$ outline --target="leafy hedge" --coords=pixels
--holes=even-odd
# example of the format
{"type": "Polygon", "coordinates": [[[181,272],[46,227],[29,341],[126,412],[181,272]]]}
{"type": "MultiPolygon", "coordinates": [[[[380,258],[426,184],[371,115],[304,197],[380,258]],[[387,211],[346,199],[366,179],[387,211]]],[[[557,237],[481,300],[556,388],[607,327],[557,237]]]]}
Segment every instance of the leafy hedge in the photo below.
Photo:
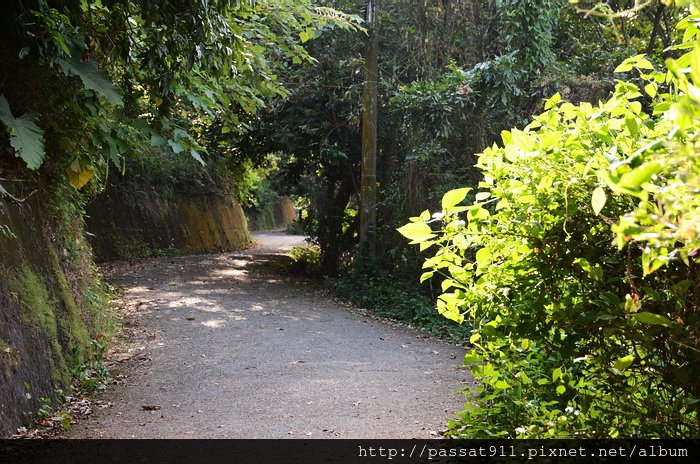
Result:
{"type": "Polygon", "coordinates": [[[484,176],[473,204],[459,207],[470,189],[451,190],[443,197],[441,213],[425,212],[398,230],[424,250],[431,248],[436,253],[425,262],[423,279],[442,278],[442,292],[437,301],[438,311],[452,320],[472,322],[471,350],[465,357],[479,383],[472,401],[449,428],[454,437],[698,437],[700,397],[700,271],[696,257],[700,246],[700,164],[698,156],[700,121],[700,16],[694,4],[690,15],[677,26],[684,31],[683,55],[657,71],[643,55],[634,56],[615,69],[627,79],[618,81],[613,97],[597,105],[563,102],[558,94],[546,102],[545,111],[523,130],[504,131],[502,147],[495,145],[481,153],[477,166],[484,176]],[[642,80],[639,86],[630,81],[637,74],[642,80]]]}

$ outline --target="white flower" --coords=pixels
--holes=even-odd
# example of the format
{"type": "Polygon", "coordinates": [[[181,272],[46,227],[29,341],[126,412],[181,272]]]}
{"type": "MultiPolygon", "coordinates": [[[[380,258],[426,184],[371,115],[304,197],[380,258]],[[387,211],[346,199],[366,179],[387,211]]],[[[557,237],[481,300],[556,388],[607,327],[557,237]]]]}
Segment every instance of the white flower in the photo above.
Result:
{"type": "Polygon", "coordinates": [[[461,227],[465,225],[466,224],[464,220],[458,220],[454,222],[454,225],[457,227],[461,227]]]}
{"type": "Polygon", "coordinates": [[[566,407],[565,410],[566,413],[570,414],[575,412],[575,409],[573,407],[569,406],[570,407],[566,407]]]}
{"type": "Polygon", "coordinates": [[[441,220],[444,218],[445,214],[444,212],[437,212],[432,215],[433,220],[434,219],[437,220],[441,220]]]}
{"type": "Polygon", "coordinates": [[[525,434],[527,432],[527,428],[521,427],[519,427],[514,430],[519,434],[525,434]]]}

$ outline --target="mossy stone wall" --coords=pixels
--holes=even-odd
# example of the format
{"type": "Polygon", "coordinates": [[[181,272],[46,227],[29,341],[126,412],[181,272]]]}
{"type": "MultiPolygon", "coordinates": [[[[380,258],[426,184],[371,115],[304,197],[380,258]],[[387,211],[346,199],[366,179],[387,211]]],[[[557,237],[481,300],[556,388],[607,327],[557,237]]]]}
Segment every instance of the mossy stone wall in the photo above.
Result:
{"type": "MultiPolygon", "coordinates": [[[[71,372],[90,358],[93,316],[83,306],[84,300],[75,296],[87,288],[68,275],[65,259],[60,258],[54,243],[55,231],[40,220],[48,216],[38,195],[21,204],[0,199],[0,223],[8,227],[12,235],[0,234],[0,436],[6,436],[31,418],[32,412],[41,407],[40,398],[53,397],[56,388],[67,389],[70,385],[71,372]]],[[[91,276],[81,281],[93,284],[99,281],[90,266],[80,266],[91,276]]],[[[76,222],[76,240],[81,240],[81,218],[73,218],[76,222]]]]}
{"type": "Polygon", "coordinates": [[[262,207],[246,209],[246,216],[251,230],[257,231],[270,230],[282,228],[290,224],[296,220],[297,213],[291,200],[287,197],[279,197],[276,201],[267,203],[262,207]]]}
{"type": "Polygon", "coordinates": [[[211,193],[199,195],[188,193],[175,193],[153,187],[142,187],[138,189],[119,185],[111,187],[87,207],[87,230],[90,234],[89,239],[98,261],[144,257],[163,254],[177,254],[240,250],[246,248],[251,242],[246,218],[239,203],[232,195],[211,193]]]}

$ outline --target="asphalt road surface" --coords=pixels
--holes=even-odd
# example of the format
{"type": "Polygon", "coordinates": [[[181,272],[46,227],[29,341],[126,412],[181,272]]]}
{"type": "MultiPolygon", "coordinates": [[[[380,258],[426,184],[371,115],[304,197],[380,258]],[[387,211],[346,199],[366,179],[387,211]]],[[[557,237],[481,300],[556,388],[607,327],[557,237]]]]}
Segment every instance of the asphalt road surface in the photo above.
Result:
{"type": "Polygon", "coordinates": [[[115,381],[101,397],[103,406],[75,427],[69,437],[84,438],[436,438],[450,416],[461,410],[466,399],[459,391],[473,382],[467,370],[459,369],[466,349],[429,337],[423,332],[375,318],[329,296],[317,282],[285,272],[278,256],[294,246],[304,245],[304,238],[276,233],[255,234],[258,245],[245,252],[152,259],[134,263],[115,263],[104,269],[109,281],[124,288],[122,303],[130,310],[124,321],[126,341],[108,359],[114,367],[115,381]]]}

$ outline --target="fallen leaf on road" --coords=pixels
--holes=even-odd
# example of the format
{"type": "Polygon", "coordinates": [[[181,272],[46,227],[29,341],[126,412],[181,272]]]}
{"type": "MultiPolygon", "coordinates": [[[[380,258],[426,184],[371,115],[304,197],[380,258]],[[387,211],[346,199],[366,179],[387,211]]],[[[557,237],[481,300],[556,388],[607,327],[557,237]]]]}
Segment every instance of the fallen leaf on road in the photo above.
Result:
{"type": "Polygon", "coordinates": [[[151,411],[160,410],[162,406],[158,405],[142,405],[142,409],[146,411],[151,411]]]}

